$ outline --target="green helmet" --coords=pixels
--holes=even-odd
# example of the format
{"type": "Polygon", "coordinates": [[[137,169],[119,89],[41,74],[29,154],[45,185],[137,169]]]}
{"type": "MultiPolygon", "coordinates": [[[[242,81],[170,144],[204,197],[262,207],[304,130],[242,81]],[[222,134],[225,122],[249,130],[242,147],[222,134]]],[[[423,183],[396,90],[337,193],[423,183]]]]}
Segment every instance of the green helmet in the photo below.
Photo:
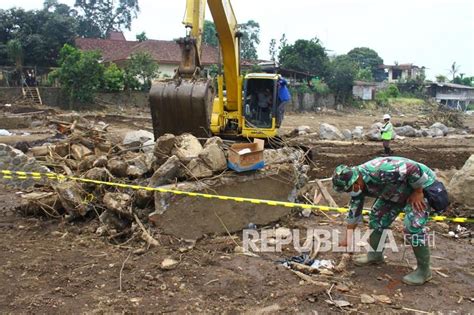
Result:
{"type": "Polygon", "coordinates": [[[349,191],[353,184],[355,183],[359,176],[359,171],[357,167],[349,167],[345,165],[340,165],[336,167],[336,168],[332,177],[333,189],[338,192],[345,192],[349,191]]]}

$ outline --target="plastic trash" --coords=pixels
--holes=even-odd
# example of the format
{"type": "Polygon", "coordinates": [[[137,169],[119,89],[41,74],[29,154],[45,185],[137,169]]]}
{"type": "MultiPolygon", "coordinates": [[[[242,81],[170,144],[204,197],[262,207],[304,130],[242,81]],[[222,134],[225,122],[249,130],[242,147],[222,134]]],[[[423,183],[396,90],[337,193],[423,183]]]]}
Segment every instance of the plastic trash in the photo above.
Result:
{"type": "Polygon", "coordinates": [[[249,223],[247,226],[247,229],[257,229],[257,225],[253,223],[249,223]]]}
{"type": "Polygon", "coordinates": [[[243,149],[239,151],[238,152],[239,155],[243,155],[244,154],[253,152],[248,148],[244,148],[246,149],[243,149]]]}
{"type": "Polygon", "coordinates": [[[314,261],[311,265],[312,268],[320,269],[321,268],[330,269],[334,268],[334,264],[333,264],[332,260],[314,260],[314,261]]]}

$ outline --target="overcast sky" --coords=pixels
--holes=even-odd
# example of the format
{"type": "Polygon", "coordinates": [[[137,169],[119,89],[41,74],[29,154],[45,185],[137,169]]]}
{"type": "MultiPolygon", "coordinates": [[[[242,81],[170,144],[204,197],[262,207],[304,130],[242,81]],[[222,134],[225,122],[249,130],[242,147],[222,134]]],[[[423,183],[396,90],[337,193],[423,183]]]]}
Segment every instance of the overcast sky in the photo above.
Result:
{"type": "MultiPolygon", "coordinates": [[[[290,44],[299,39],[310,39],[316,36],[322,40],[324,46],[333,54],[346,54],[351,48],[365,46],[376,50],[383,59],[385,64],[402,63],[411,63],[427,67],[427,77],[432,79],[439,74],[448,75],[451,64],[455,61],[460,67],[460,73],[474,76],[474,0],[293,0],[289,1],[277,0],[233,0],[232,4],[238,21],[242,23],[252,19],[259,23],[261,31],[260,35],[261,43],[258,49],[259,59],[267,59],[269,42],[273,37],[278,41],[284,32],[290,44]]],[[[184,12],[186,0],[139,0],[141,11],[137,19],[133,21],[132,30],[125,33],[127,39],[135,40],[135,34],[145,31],[149,39],[169,40],[183,36],[184,32],[181,22],[184,12]]],[[[6,9],[16,5],[26,9],[37,9],[42,7],[43,0],[0,0],[0,8],[6,9]]],[[[72,5],[75,0],[60,0],[58,1],[72,5]]],[[[207,18],[212,19],[208,12],[207,18]]]]}

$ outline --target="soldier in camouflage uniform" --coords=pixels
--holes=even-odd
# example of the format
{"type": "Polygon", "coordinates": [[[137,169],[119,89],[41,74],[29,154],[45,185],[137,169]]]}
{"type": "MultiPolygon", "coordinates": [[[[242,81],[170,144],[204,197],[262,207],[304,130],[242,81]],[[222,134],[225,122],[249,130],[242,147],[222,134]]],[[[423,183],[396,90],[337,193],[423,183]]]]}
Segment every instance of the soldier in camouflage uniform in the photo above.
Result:
{"type": "MultiPolygon", "coordinates": [[[[417,261],[417,269],[403,278],[403,282],[413,285],[420,285],[431,279],[430,260],[430,254],[425,226],[430,213],[430,208],[424,197],[423,190],[436,182],[435,173],[425,165],[405,158],[397,157],[376,158],[358,166],[352,167],[341,165],[337,167],[332,178],[333,188],[337,191],[350,193],[351,198],[347,223],[348,234],[362,221],[362,210],[366,196],[377,198],[369,215],[370,220],[369,225],[372,231],[369,239],[369,243],[373,250],[365,255],[355,259],[354,263],[359,266],[383,262],[383,250],[377,251],[383,230],[388,228],[401,211],[405,213],[404,224],[406,237],[412,245],[417,261]]],[[[347,245],[347,240],[340,245],[347,245]]]]}

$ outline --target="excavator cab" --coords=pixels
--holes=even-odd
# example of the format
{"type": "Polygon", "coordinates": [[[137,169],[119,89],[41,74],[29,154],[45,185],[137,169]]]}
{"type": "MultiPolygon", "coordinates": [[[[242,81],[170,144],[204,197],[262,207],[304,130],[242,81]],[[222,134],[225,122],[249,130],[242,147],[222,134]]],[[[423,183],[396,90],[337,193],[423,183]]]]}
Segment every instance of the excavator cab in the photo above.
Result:
{"type": "Polygon", "coordinates": [[[251,78],[247,78],[244,82],[244,111],[243,111],[245,120],[244,125],[249,128],[253,127],[260,128],[272,128],[274,117],[275,119],[276,105],[276,88],[275,81],[271,79],[251,78]]]}
{"type": "Polygon", "coordinates": [[[278,91],[277,82],[280,76],[276,74],[256,73],[246,74],[243,84],[244,89],[243,104],[243,118],[242,135],[252,137],[271,137],[275,136],[277,132],[276,127],[276,119],[278,104],[278,91]]]}

